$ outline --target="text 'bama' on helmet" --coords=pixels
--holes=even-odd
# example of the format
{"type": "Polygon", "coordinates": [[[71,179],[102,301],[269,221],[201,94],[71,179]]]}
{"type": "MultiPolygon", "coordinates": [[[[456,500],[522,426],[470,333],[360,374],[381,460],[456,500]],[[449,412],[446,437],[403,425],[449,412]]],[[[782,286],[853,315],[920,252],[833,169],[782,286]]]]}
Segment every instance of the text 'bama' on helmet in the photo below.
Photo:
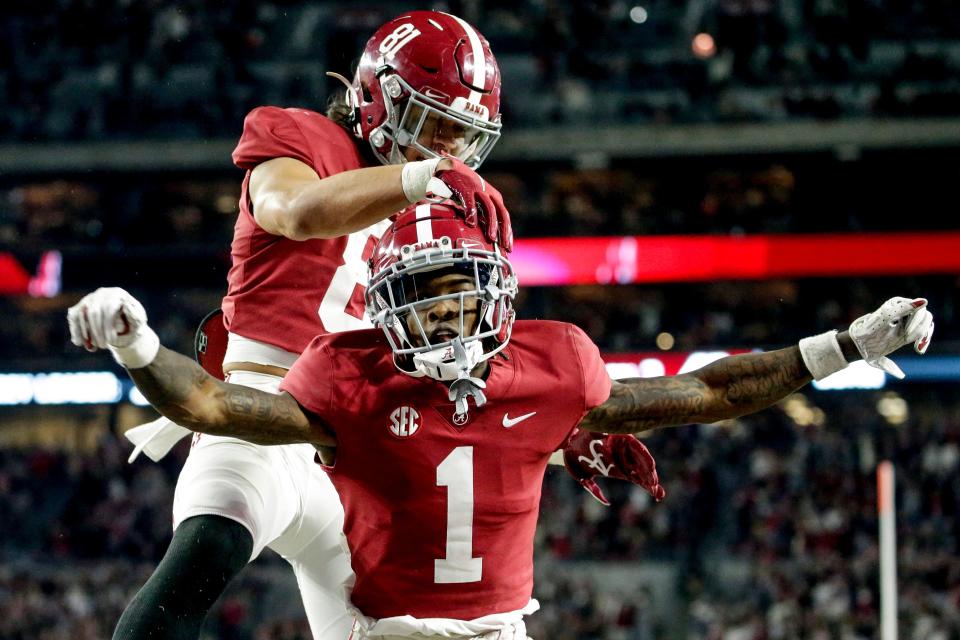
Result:
{"type": "Polygon", "coordinates": [[[370,261],[370,279],[366,293],[367,310],[374,323],[383,329],[394,353],[398,368],[412,375],[424,375],[441,380],[455,380],[465,365],[468,370],[502,350],[508,343],[515,315],[511,304],[519,288],[512,266],[496,244],[490,243],[479,228],[466,226],[459,211],[453,205],[424,203],[403,210],[381,238],[370,261]],[[455,302],[458,315],[456,335],[432,340],[422,320],[436,304],[455,302]],[[430,281],[450,274],[457,274],[462,285],[455,291],[438,295],[430,281]],[[475,310],[477,320],[473,325],[464,319],[475,310]],[[462,349],[458,363],[453,342],[458,342],[462,349]]]}
{"type": "Polygon", "coordinates": [[[402,15],[381,26],[366,45],[353,81],[352,96],[358,117],[355,133],[369,143],[376,157],[383,163],[394,164],[413,159],[436,157],[441,152],[458,157],[472,168],[478,167],[489,154],[500,135],[500,72],[488,42],[474,27],[456,16],[436,11],[414,11],[402,15]]]}

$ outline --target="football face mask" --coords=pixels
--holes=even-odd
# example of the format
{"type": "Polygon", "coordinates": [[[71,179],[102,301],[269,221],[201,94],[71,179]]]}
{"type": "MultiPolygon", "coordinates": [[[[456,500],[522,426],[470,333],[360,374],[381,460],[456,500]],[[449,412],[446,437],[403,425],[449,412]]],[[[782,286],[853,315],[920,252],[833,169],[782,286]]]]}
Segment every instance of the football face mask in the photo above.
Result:
{"type": "Polygon", "coordinates": [[[401,249],[401,260],[373,278],[367,291],[368,305],[376,323],[384,329],[399,367],[409,374],[447,381],[469,374],[475,366],[506,347],[513,316],[511,302],[516,292],[516,282],[508,261],[495,251],[473,248],[454,248],[451,238],[443,237],[432,246],[415,250],[408,244],[401,249]]]}
{"type": "Polygon", "coordinates": [[[386,94],[409,95],[405,103],[394,106],[390,100],[385,102],[387,117],[378,134],[392,141],[388,156],[376,150],[384,144],[377,145],[376,133],[372,136],[374,151],[384,163],[395,164],[414,159],[405,151],[412,149],[424,158],[439,157],[442,152],[456,157],[472,168],[478,167],[492,150],[500,136],[500,122],[489,122],[480,114],[470,115],[466,110],[467,102],[459,98],[449,107],[423,93],[416,92],[399,75],[392,75],[382,80],[383,90],[386,94]]]}
{"type": "Polygon", "coordinates": [[[517,292],[517,281],[511,265],[496,243],[491,242],[478,227],[467,225],[459,208],[453,204],[421,203],[401,211],[377,243],[370,264],[370,277],[366,293],[367,311],[375,325],[383,329],[393,351],[397,367],[410,375],[431,377],[438,380],[453,380],[470,376],[475,366],[504,348],[509,340],[514,315],[511,303],[517,292]]]}

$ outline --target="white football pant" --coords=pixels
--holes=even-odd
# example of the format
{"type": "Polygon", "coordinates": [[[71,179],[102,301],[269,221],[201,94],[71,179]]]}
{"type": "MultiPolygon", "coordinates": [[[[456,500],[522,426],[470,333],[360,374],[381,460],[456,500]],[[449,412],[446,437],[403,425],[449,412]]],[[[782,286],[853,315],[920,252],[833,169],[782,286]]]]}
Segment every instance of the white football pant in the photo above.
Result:
{"type": "MultiPolygon", "coordinates": [[[[314,640],[345,640],[351,632],[353,617],[346,609],[347,590],[353,579],[346,542],[342,533],[343,509],[332,483],[320,466],[314,462],[315,449],[309,444],[267,446],[255,445],[238,439],[201,434],[196,437],[177,483],[173,507],[174,529],[187,518],[200,515],[217,515],[231,519],[246,527],[253,537],[252,561],[268,546],[290,562],[295,573],[314,640]]],[[[240,371],[229,374],[229,382],[275,393],[282,379],[271,375],[240,371]]]]}

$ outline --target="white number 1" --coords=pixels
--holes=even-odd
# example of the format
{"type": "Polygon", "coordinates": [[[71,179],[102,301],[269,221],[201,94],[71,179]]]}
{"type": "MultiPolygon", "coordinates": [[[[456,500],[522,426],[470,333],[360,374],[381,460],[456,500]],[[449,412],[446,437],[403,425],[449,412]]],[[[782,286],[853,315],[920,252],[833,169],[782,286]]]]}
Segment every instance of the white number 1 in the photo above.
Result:
{"type": "Polygon", "coordinates": [[[434,582],[440,584],[478,582],[482,578],[482,558],[473,558],[473,517],[474,507],[473,446],[456,447],[436,469],[437,486],[447,486],[447,504],[446,557],[434,560],[435,567],[434,582]]]}

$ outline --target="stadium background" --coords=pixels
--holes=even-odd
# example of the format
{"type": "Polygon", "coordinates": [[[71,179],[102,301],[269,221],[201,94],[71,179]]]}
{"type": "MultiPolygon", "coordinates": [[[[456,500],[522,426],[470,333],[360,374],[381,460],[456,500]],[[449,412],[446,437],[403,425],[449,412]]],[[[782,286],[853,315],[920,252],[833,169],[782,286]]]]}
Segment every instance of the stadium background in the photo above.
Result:
{"type": "MultiPolygon", "coordinates": [[[[902,356],[907,381],[851,375],[835,390],[809,388],[763,414],[719,425],[679,427],[648,438],[669,495],[659,506],[634,487],[606,483],[614,506],[603,509],[557,470],[547,474],[537,545],[537,587],[543,610],[531,619],[531,636],[541,639],[857,640],[879,637],[874,465],[885,457],[897,463],[900,623],[902,637],[942,640],[960,637],[960,562],[957,558],[960,442],[958,299],[960,142],[960,5],[949,0],[654,0],[587,2],[475,0],[440,5],[477,24],[491,42],[503,72],[504,137],[482,171],[504,193],[520,239],[600,237],[594,284],[526,286],[518,305],[521,316],[571,320],[582,326],[621,367],[670,371],[709,352],[785,345],[815,332],[844,325],[891,295],[926,295],[938,321],[934,346],[924,360],[902,356]],[[772,272],[776,251],[745,276],[729,277],[729,259],[688,277],[683,267],[704,254],[678,254],[677,236],[703,235],[726,242],[841,233],[846,249],[829,251],[817,237],[799,249],[800,263],[836,268],[772,272]],[[649,275],[650,259],[634,236],[652,236],[677,269],[649,275]]],[[[334,85],[322,72],[348,72],[364,40],[382,20],[414,5],[192,0],[10,0],[0,16],[0,496],[0,638],[49,640],[107,638],[126,601],[145,580],[169,541],[172,488],[186,451],[182,444],[161,464],[124,462],[130,449],[118,433],[149,417],[109,359],[68,345],[65,308],[97,285],[124,285],[143,300],[165,344],[190,351],[194,325],[221,297],[240,178],[228,159],[247,109],[263,103],[321,109],[334,85]],[[56,377],[51,372],[102,373],[56,377]]],[[[291,574],[279,558],[266,552],[230,589],[207,620],[210,638],[280,640],[309,637],[291,574]]],[[[567,246],[541,259],[583,267],[589,252],[567,246]]]]}

